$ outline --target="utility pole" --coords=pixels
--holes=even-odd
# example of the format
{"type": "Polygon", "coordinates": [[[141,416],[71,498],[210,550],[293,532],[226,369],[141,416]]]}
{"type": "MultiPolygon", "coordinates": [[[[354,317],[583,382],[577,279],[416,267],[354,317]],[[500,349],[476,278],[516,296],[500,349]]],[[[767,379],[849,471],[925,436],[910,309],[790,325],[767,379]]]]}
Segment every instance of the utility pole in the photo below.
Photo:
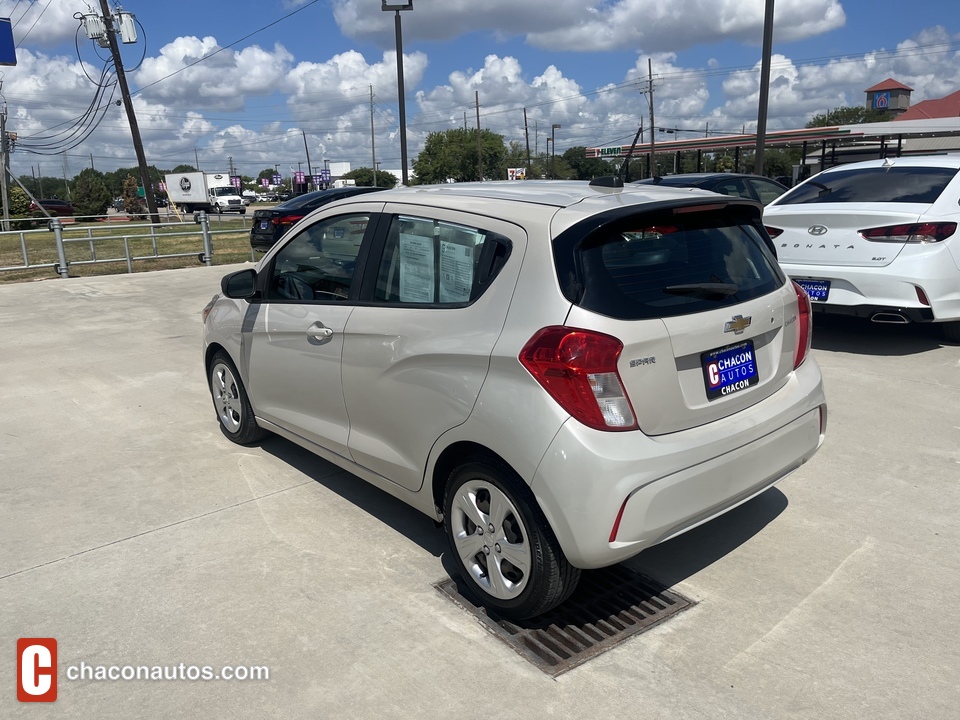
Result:
{"type": "Polygon", "coordinates": [[[650,177],[657,177],[657,171],[655,157],[655,132],[654,103],[654,87],[652,71],[652,59],[648,57],[649,93],[649,105],[651,134],[650,151],[650,177]]]}
{"type": "Polygon", "coordinates": [[[64,181],[65,187],[66,197],[67,201],[71,201],[70,188],[67,179],[67,174],[68,170],[67,163],[67,157],[65,151],[62,155],[62,173],[64,181]]]}
{"type": "Polygon", "coordinates": [[[308,167],[308,174],[310,178],[310,184],[312,185],[313,181],[313,177],[312,168],[310,160],[309,151],[305,134],[305,130],[302,130],[303,139],[304,141],[305,151],[308,167]]]}
{"type": "Polygon", "coordinates": [[[373,186],[377,187],[377,179],[376,175],[377,171],[377,166],[375,150],[374,112],[372,83],[369,87],[370,89],[370,112],[371,134],[372,163],[373,167],[373,186]]]}
{"type": "Polygon", "coordinates": [[[113,18],[111,14],[106,0],[100,0],[101,9],[106,33],[114,63],[125,109],[130,127],[144,191],[147,207],[153,223],[159,223],[160,221],[143,147],[138,124],[122,62],[117,41],[113,18]]]}
{"type": "Polygon", "coordinates": [[[475,91],[477,126],[478,156],[478,165],[479,179],[482,183],[483,179],[482,147],[479,108],[479,92],[475,91]]]}
{"type": "Polygon", "coordinates": [[[0,171],[0,199],[3,205],[3,230],[8,231],[10,227],[8,184],[9,153],[10,145],[6,130],[6,117],[7,111],[5,103],[0,110],[0,147],[2,147],[2,154],[0,154],[0,161],[2,161],[2,171],[0,171]]]}
{"type": "Polygon", "coordinates": [[[95,170],[94,162],[94,158],[92,154],[93,153],[90,153],[90,157],[91,167],[92,170],[95,170]]]}
{"type": "Polygon", "coordinates": [[[197,148],[195,146],[194,151],[195,149],[195,153],[196,167],[197,171],[200,171],[200,166],[197,148]]]}
{"type": "Polygon", "coordinates": [[[232,156],[228,156],[229,171],[229,175],[231,176],[235,175],[234,169],[233,160],[232,156]]]}
{"type": "Polygon", "coordinates": [[[526,172],[525,179],[529,179],[532,175],[531,160],[530,153],[529,132],[526,109],[524,107],[524,125],[526,149],[526,172]]]}

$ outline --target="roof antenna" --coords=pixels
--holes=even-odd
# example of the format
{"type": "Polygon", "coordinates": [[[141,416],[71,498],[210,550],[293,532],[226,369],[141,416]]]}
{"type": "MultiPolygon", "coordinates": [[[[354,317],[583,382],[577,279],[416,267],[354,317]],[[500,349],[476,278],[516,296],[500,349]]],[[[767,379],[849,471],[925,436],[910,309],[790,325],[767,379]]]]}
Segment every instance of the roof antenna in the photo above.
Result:
{"type": "Polygon", "coordinates": [[[640,125],[628,152],[623,162],[618,170],[617,177],[622,180],[621,176],[624,172],[632,156],[642,131],[642,125],[640,125]]]}

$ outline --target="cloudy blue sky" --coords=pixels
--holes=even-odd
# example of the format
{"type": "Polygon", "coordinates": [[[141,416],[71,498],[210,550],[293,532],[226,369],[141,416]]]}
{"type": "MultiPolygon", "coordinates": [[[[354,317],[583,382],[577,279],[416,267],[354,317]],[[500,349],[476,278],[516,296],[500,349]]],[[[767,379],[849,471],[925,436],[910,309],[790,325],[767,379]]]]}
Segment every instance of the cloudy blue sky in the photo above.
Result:
{"type": "MultiPolygon", "coordinates": [[[[648,57],[652,59],[657,124],[704,133],[751,131],[756,122],[764,0],[414,0],[414,11],[402,13],[409,156],[415,157],[428,133],[476,123],[475,93],[479,92],[481,126],[523,142],[523,108],[527,109],[531,146],[544,152],[551,125],[556,123],[556,149],[630,143],[647,106],[648,57]]],[[[326,160],[371,165],[371,86],[377,158],[383,169],[400,168],[394,19],[376,0],[131,0],[122,6],[138,20],[139,42],[122,47],[148,161],[162,169],[197,161],[205,171],[225,170],[231,158],[238,171],[252,175],[269,166],[306,168],[305,135],[314,167],[326,160]]],[[[813,115],[843,105],[862,104],[866,88],[890,76],[914,88],[913,102],[960,90],[960,19],[955,0],[777,0],[769,129],[800,127],[813,115]]],[[[11,158],[16,175],[41,165],[43,174],[72,176],[92,164],[100,171],[136,165],[126,114],[109,87],[99,96],[97,85],[108,53],[86,39],[74,14],[99,11],[99,0],[0,0],[0,17],[12,18],[18,66],[0,68],[8,129],[19,133],[21,147],[11,158]],[[99,104],[104,110],[93,123],[89,110],[99,104]]]]}

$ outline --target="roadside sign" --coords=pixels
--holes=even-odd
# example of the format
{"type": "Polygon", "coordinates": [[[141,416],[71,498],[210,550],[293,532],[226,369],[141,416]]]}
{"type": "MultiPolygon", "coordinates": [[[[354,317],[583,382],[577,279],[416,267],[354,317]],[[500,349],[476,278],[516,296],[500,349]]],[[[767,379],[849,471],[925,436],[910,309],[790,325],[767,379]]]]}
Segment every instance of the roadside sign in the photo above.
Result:
{"type": "Polygon", "coordinates": [[[11,18],[0,18],[0,66],[17,66],[16,49],[13,38],[11,18]]]}

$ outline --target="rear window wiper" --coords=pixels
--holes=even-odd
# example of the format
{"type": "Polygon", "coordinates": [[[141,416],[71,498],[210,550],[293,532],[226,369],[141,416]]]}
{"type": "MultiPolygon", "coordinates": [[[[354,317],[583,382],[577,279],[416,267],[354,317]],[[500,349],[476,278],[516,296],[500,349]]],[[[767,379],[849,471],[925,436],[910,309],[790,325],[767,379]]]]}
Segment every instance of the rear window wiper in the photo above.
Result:
{"type": "Polygon", "coordinates": [[[680,295],[700,296],[706,298],[719,298],[731,296],[739,292],[739,286],[731,283],[711,283],[696,283],[673,285],[664,287],[663,292],[671,294],[680,295]]]}

